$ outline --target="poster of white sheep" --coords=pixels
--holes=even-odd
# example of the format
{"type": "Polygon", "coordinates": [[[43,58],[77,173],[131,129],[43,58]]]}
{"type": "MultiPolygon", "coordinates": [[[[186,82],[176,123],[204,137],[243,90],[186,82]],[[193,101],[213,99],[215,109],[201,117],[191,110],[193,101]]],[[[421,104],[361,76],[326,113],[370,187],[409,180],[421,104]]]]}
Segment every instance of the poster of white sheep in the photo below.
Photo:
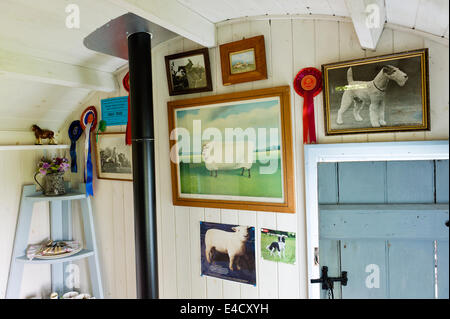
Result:
{"type": "Polygon", "coordinates": [[[204,222],[200,222],[201,250],[201,274],[205,275],[252,285],[256,285],[255,248],[255,228],[241,225],[233,225],[204,222]]]}
{"type": "Polygon", "coordinates": [[[288,86],[183,100],[168,102],[169,110],[170,153],[172,173],[173,200],[176,205],[237,209],[277,211],[290,213],[295,212],[292,147],[292,136],[290,112],[290,93],[288,86]]]}

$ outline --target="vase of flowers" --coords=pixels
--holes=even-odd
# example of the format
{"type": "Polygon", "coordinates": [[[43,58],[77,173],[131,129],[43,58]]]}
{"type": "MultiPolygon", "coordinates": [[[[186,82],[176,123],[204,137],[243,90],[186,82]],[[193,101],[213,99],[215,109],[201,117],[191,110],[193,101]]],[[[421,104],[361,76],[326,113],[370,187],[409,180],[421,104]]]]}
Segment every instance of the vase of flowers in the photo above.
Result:
{"type": "Polygon", "coordinates": [[[69,162],[67,158],[61,158],[57,157],[57,158],[50,159],[42,158],[38,164],[38,168],[34,178],[37,183],[42,189],[44,195],[48,196],[52,196],[61,195],[65,194],[65,189],[63,176],[70,166],[69,162]],[[41,185],[35,177],[39,174],[43,176],[43,185],[41,185]]]}

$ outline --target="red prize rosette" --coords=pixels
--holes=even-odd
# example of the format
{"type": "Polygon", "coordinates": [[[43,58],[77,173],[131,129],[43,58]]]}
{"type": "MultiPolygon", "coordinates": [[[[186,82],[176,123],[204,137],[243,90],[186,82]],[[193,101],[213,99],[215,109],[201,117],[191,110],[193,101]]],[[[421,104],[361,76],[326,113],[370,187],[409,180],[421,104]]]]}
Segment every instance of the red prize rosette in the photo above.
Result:
{"type": "Polygon", "coordinates": [[[88,123],[92,123],[90,131],[94,131],[96,127],[97,123],[97,111],[95,107],[96,106],[90,106],[84,110],[81,116],[80,121],[81,126],[84,131],[88,123]]]}
{"type": "Polygon", "coordinates": [[[314,97],[320,93],[322,89],[322,75],[320,70],[312,67],[308,67],[301,70],[296,76],[293,83],[295,92],[304,98],[303,113],[303,140],[304,144],[312,144],[316,143],[315,123],[314,108],[314,97]]]}
{"type": "MultiPolygon", "coordinates": [[[[128,120],[126,130],[126,145],[130,145],[132,144],[131,139],[131,116],[130,111],[131,113],[130,100],[130,96],[128,96],[128,120]]],[[[122,82],[123,84],[124,89],[129,93],[130,93],[129,78],[129,72],[127,72],[127,73],[124,77],[122,82]]]]}

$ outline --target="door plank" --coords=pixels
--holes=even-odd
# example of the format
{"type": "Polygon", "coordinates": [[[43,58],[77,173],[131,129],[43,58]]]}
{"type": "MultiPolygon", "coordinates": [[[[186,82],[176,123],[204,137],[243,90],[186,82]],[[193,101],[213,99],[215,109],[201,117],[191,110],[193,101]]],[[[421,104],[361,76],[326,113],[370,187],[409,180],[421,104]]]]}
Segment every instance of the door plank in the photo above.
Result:
{"type": "Polygon", "coordinates": [[[436,163],[436,203],[449,203],[449,160],[437,160],[436,163]]]}
{"type": "MultiPolygon", "coordinates": [[[[321,239],[320,242],[319,257],[320,269],[324,266],[328,266],[328,275],[334,277],[339,275],[341,270],[340,263],[340,245],[339,241],[335,240],[321,239]]],[[[334,289],[334,295],[335,299],[341,299],[341,287],[340,283],[336,283],[334,289]]],[[[321,290],[321,299],[328,299],[328,292],[324,290],[321,290]]],[[[316,285],[321,285],[320,283],[316,285]]]]}
{"type": "Polygon", "coordinates": [[[386,263],[386,240],[345,240],[341,241],[341,264],[342,271],[347,271],[348,281],[348,285],[342,287],[342,299],[375,299],[388,298],[386,263]]]}
{"type": "Polygon", "coordinates": [[[396,238],[426,239],[435,240],[439,239],[448,240],[448,229],[444,224],[449,218],[449,209],[447,204],[440,204],[436,205],[432,204],[415,205],[320,205],[320,216],[319,214],[320,225],[319,229],[321,238],[338,239],[377,238],[383,239],[396,238]]]}
{"type": "Polygon", "coordinates": [[[389,249],[389,266],[390,298],[434,298],[435,294],[434,279],[434,242],[431,240],[414,240],[408,239],[406,240],[390,240],[388,245],[389,249]]]}
{"type": "Polygon", "coordinates": [[[337,163],[318,163],[318,192],[319,204],[338,204],[338,195],[337,172],[337,163]]]}
{"type": "Polygon", "coordinates": [[[385,203],[386,166],[386,162],[343,162],[345,163],[338,163],[339,203],[343,204],[370,203],[385,203]]]}
{"type": "Polygon", "coordinates": [[[387,162],[387,203],[434,203],[434,161],[394,161],[390,162],[387,162]]]}

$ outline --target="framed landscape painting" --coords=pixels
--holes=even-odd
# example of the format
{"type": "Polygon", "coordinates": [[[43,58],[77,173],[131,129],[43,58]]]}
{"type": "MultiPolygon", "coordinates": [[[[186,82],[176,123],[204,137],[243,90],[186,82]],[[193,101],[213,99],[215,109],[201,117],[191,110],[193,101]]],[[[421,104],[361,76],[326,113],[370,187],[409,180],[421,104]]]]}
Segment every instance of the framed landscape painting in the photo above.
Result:
{"type": "MultiPolygon", "coordinates": [[[[94,143],[95,147],[96,158],[97,178],[102,179],[133,181],[132,168],[132,150],[131,146],[125,144],[125,133],[98,133],[98,141],[94,143]]],[[[94,142],[95,138],[93,138],[94,142]]]]}
{"type": "Polygon", "coordinates": [[[254,37],[220,45],[221,68],[222,72],[222,79],[223,85],[227,85],[252,81],[267,79],[267,72],[264,37],[263,35],[254,37]]]}
{"type": "Polygon", "coordinates": [[[169,91],[169,95],[173,96],[174,95],[196,93],[208,91],[212,91],[212,84],[210,66],[209,53],[207,48],[206,48],[170,55],[165,57],[166,69],[169,91]]]}
{"type": "Polygon", "coordinates": [[[324,84],[324,107],[326,135],[363,133],[428,130],[430,129],[429,110],[428,57],[428,49],[421,49],[412,51],[322,65],[324,84]]]}
{"type": "Polygon", "coordinates": [[[173,198],[174,205],[282,212],[294,213],[295,209],[289,86],[280,87],[168,102],[173,198]]]}

